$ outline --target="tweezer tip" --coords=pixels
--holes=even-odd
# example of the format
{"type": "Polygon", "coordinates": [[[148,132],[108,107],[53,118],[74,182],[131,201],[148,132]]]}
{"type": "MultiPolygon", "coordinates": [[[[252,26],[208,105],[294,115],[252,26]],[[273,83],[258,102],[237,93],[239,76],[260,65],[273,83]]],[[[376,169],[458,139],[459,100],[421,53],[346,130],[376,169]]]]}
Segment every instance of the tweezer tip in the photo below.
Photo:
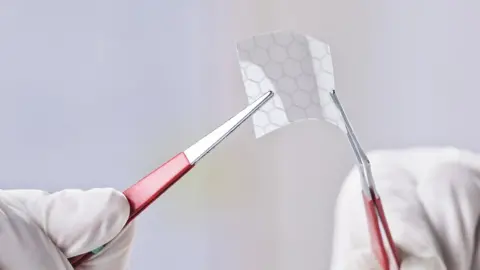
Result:
{"type": "Polygon", "coordinates": [[[256,100],[216,129],[204,137],[184,151],[184,153],[191,164],[194,164],[204,156],[238,127],[249,117],[254,113],[270,99],[273,97],[274,93],[273,91],[268,91],[256,100]]]}

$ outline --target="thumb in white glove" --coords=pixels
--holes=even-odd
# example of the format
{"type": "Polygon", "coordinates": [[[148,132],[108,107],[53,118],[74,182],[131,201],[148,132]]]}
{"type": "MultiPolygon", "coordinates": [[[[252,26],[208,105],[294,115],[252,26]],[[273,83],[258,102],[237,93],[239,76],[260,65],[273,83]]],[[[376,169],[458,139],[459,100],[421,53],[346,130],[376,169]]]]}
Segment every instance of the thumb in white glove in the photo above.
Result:
{"type": "MultiPolygon", "coordinates": [[[[379,156],[371,160],[374,175],[394,240],[399,247],[402,260],[401,270],[431,269],[440,270],[453,269],[457,270],[480,269],[480,257],[476,252],[480,247],[476,234],[480,213],[480,158],[471,156],[463,156],[456,152],[448,162],[438,162],[443,152],[439,151],[433,155],[425,156],[424,160],[417,155],[407,153],[403,154],[404,160],[394,157],[399,155],[393,152],[390,159],[379,156]],[[417,170],[429,162],[435,163],[421,173],[417,170]],[[414,159],[417,163],[408,163],[414,159]]],[[[334,242],[334,253],[332,261],[332,270],[354,269],[358,270],[377,269],[376,261],[371,251],[367,223],[360,193],[361,188],[359,175],[354,170],[346,181],[338,199],[336,213],[336,227],[334,242]]]]}
{"type": "MultiPolygon", "coordinates": [[[[386,215],[394,240],[398,246],[402,261],[402,270],[428,269],[429,259],[437,256],[436,242],[424,219],[422,207],[416,198],[414,180],[411,174],[402,169],[387,167],[381,167],[377,165],[373,171],[381,197],[386,215]],[[387,180],[392,184],[385,191],[383,183],[387,180]],[[425,264],[421,258],[426,258],[425,264]],[[418,256],[413,258],[411,254],[418,256]]],[[[332,261],[332,270],[344,270],[348,269],[363,270],[382,270],[380,266],[372,252],[366,216],[361,193],[361,179],[358,171],[354,169],[345,182],[337,201],[334,244],[334,255],[332,261]]],[[[445,270],[441,267],[437,267],[432,270],[445,270]]],[[[390,268],[396,270],[395,266],[390,268]]]]}
{"type": "Polygon", "coordinates": [[[127,268],[130,247],[133,240],[133,225],[123,229],[129,214],[130,208],[128,202],[121,192],[110,189],[93,189],[88,191],[72,190],[66,190],[52,194],[36,190],[0,190],[0,269],[10,270],[24,269],[47,270],[69,270],[73,269],[67,259],[93,250],[111,241],[103,250],[81,265],[77,270],[122,270],[127,268]]]}

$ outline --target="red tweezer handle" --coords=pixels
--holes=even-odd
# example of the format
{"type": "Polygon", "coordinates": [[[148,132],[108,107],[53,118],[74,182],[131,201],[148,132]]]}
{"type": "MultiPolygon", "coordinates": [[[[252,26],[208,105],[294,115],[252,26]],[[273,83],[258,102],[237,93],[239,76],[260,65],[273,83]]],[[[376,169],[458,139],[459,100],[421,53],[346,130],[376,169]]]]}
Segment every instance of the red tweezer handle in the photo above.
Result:
{"type": "MultiPolygon", "coordinates": [[[[135,184],[124,191],[123,193],[129,201],[131,209],[129,218],[127,221],[126,225],[132,221],[152,203],[189,171],[193,166],[185,155],[184,153],[180,153],[143,178],[135,184]]],[[[68,259],[74,268],[95,254],[92,252],[91,252],[68,259]]]]}
{"type": "Polygon", "coordinates": [[[384,230],[390,250],[392,251],[395,262],[398,267],[400,267],[400,259],[388,225],[387,221],[380,198],[372,196],[373,199],[368,198],[364,195],[363,195],[371,240],[370,239],[371,243],[374,254],[383,270],[389,270],[390,268],[389,260],[387,252],[384,243],[381,230],[380,225],[382,226],[384,230]],[[378,218],[379,216],[381,224],[380,224],[378,218]]]}

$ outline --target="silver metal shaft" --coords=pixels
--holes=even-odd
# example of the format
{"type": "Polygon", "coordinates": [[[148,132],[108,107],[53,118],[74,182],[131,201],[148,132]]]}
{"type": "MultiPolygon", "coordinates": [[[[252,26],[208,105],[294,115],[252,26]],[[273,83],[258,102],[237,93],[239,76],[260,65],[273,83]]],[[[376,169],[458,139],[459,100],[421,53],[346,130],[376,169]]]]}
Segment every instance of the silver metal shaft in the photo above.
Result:
{"type": "Polygon", "coordinates": [[[355,154],[362,179],[362,188],[364,192],[368,197],[377,196],[375,185],[372,174],[370,162],[366,154],[362,148],[357,138],[346,114],[334,90],[330,94],[330,95],[334,103],[340,112],[345,124],[347,134],[346,134],[350,144],[355,154]],[[371,194],[372,191],[375,194],[371,194]]]}
{"type": "Polygon", "coordinates": [[[274,95],[273,91],[269,91],[256,100],[236,115],[216,129],[209,134],[204,137],[184,151],[184,153],[192,165],[199,161],[203,157],[222,141],[244,122],[254,113],[273,97],[274,95]]]}

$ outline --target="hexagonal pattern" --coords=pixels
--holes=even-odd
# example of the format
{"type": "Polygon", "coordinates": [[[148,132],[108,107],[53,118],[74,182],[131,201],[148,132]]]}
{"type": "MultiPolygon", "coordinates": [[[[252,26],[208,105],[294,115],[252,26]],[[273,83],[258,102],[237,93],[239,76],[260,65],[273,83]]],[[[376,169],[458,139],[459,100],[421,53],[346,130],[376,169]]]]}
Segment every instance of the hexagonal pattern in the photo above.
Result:
{"type": "Polygon", "coordinates": [[[334,88],[333,66],[329,45],[308,36],[289,31],[276,31],[276,32],[260,35],[237,43],[238,56],[248,99],[250,103],[271,89],[275,94],[274,98],[262,107],[253,117],[255,132],[257,138],[286,125],[292,122],[310,119],[324,119],[336,125],[345,131],[345,124],[339,111],[331,99],[330,93],[334,88]]]}

